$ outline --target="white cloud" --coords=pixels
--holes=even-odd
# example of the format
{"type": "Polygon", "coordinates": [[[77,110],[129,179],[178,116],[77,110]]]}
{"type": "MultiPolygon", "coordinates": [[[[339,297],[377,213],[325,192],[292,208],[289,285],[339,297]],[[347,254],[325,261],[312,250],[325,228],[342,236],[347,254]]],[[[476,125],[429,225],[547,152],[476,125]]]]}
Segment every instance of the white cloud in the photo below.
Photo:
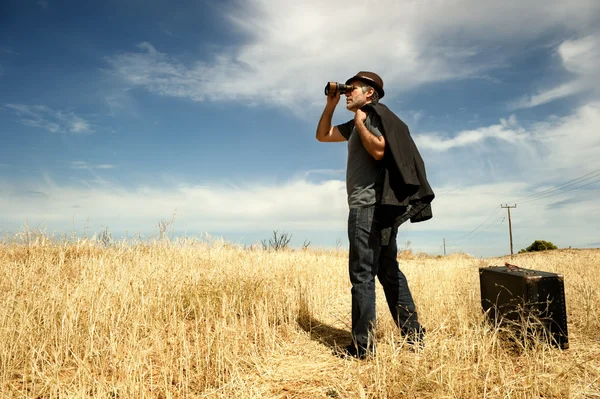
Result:
{"type": "MultiPolygon", "coordinates": [[[[600,122],[600,103],[593,103],[582,107],[570,116],[561,118],[549,117],[547,121],[524,128],[512,115],[499,124],[457,134],[459,139],[432,141],[433,145],[421,144],[420,149],[425,154],[429,174],[446,173],[443,186],[433,185],[437,196],[433,204],[434,218],[429,222],[403,225],[399,242],[410,240],[417,251],[436,251],[443,237],[447,239],[449,251],[465,251],[479,256],[507,253],[506,221],[498,207],[504,203],[519,204],[512,214],[516,249],[524,248],[536,239],[547,239],[560,246],[585,245],[595,236],[600,217],[597,195],[600,182],[572,191],[558,191],[551,197],[531,202],[520,201],[526,196],[544,191],[594,170],[600,169],[600,136],[596,133],[600,122]],[[451,164],[461,157],[457,154],[467,154],[468,160],[481,156],[498,169],[518,164],[523,176],[504,173],[497,179],[492,172],[484,172],[480,179],[473,176],[481,172],[472,163],[463,168],[451,164]],[[481,228],[463,240],[458,240],[494,212],[481,228]],[[502,149],[497,143],[498,138],[508,146],[502,149]],[[497,153],[493,160],[488,159],[490,153],[497,153]],[[528,151],[535,151],[535,156],[528,155],[528,151]]],[[[167,185],[121,186],[95,175],[96,170],[113,168],[110,164],[93,165],[80,160],[69,163],[72,168],[89,170],[96,178],[81,185],[58,184],[47,174],[40,182],[20,183],[0,182],[0,225],[21,226],[27,219],[32,225],[43,221],[48,228],[63,231],[72,228],[74,219],[81,224],[86,220],[92,230],[108,225],[112,231],[122,231],[150,233],[160,219],[168,219],[176,212],[175,230],[192,234],[213,231],[250,234],[259,231],[283,230],[288,232],[309,231],[316,236],[325,232],[343,238],[346,229],[347,209],[343,170],[313,170],[284,184],[264,184],[253,182],[241,184],[192,184],[173,180],[167,185]],[[313,182],[308,180],[315,176],[323,177],[323,181],[313,182]]],[[[597,177],[583,183],[595,183],[597,177]]]]}
{"type": "Polygon", "coordinates": [[[374,70],[382,75],[390,97],[396,92],[427,83],[467,77],[480,77],[487,68],[507,63],[499,54],[490,55],[489,48],[512,39],[523,41],[531,40],[553,28],[576,32],[584,30],[598,20],[598,2],[584,0],[548,5],[546,1],[536,0],[525,2],[514,0],[494,4],[492,11],[488,2],[471,0],[429,3],[393,0],[353,3],[339,0],[324,2],[314,0],[304,2],[251,0],[225,10],[233,28],[247,36],[243,44],[232,51],[228,49],[216,54],[211,61],[184,62],[163,48],[155,48],[151,43],[141,43],[139,52],[117,54],[107,59],[115,74],[133,86],[140,86],[161,95],[187,98],[197,101],[237,100],[281,105],[291,108],[314,104],[328,80],[344,80],[360,70],[374,70]],[[354,26],[349,21],[364,21],[354,26]]]}
{"type": "MultiPolygon", "coordinates": [[[[434,202],[434,218],[421,226],[408,224],[403,227],[404,234],[410,236],[412,232],[422,229],[430,229],[447,239],[447,243],[453,252],[462,251],[478,255],[508,252],[508,227],[506,218],[507,210],[499,208],[503,204],[515,204],[505,200],[518,196],[520,192],[530,192],[529,184],[515,181],[503,183],[465,187],[449,185],[448,189],[453,188],[458,189],[446,195],[440,196],[434,202]]],[[[516,208],[511,210],[514,244],[516,251],[527,246],[537,239],[549,240],[562,247],[587,245],[591,237],[597,237],[596,227],[600,222],[599,204],[596,200],[599,182],[594,190],[578,190],[562,193],[554,197],[533,202],[518,204],[516,208]],[[560,207],[551,205],[561,201],[571,205],[560,207]]]]}
{"type": "Polygon", "coordinates": [[[521,145],[528,145],[528,140],[530,140],[530,135],[523,128],[519,126],[514,115],[511,115],[508,120],[501,119],[499,124],[466,131],[459,132],[456,136],[447,138],[434,134],[421,134],[415,136],[415,141],[421,150],[446,151],[459,147],[472,146],[493,139],[502,140],[506,142],[521,145]]]}
{"type": "Polygon", "coordinates": [[[308,178],[312,176],[317,176],[338,177],[343,176],[345,173],[345,169],[314,169],[305,172],[304,177],[308,178]]]}
{"type": "Polygon", "coordinates": [[[420,111],[410,111],[408,112],[412,115],[414,122],[415,126],[421,120],[424,115],[424,113],[421,109],[420,111]]]}
{"type": "Polygon", "coordinates": [[[542,146],[547,156],[540,161],[544,166],[544,171],[554,171],[561,176],[572,171],[579,175],[591,169],[600,169],[600,136],[597,131],[600,124],[600,101],[581,106],[574,114],[558,119],[552,118],[547,121],[538,123],[532,126],[531,130],[542,146]]]}
{"type": "Polygon", "coordinates": [[[533,95],[524,97],[510,105],[512,109],[521,108],[530,108],[550,102],[554,100],[574,95],[583,92],[592,92],[595,98],[600,98],[600,33],[598,34],[585,36],[574,40],[567,40],[561,43],[557,49],[557,53],[560,58],[565,69],[573,74],[575,77],[570,80],[555,87],[550,88],[533,95]]]}
{"type": "Polygon", "coordinates": [[[591,35],[578,39],[564,41],[559,47],[558,51],[564,64],[565,68],[572,72],[586,77],[597,76],[599,72],[600,62],[600,35],[591,35]]]}
{"type": "Polygon", "coordinates": [[[89,218],[92,225],[109,224],[112,229],[149,231],[159,219],[169,216],[176,210],[178,219],[176,228],[192,232],[221,231],[254,231],[258,229],[273,229],[283,226],[287,229],[302,229],[325,230],[343,227],[345,222],[345,189],[343,181],[327,181],[320,184],[313,184],[302,181],[295,181],[279,186],[254,186],[241,187],[194,185],[182,184],[168,188],[142,186],[131,189],[122,187],[97,185],[89,187],[59,186],[52,181],[45,183],[37,182],[27,186],[17,186],[4,183],[1,188],[5,194],[0,199],[0,221],[23,224],[27,217],[30,221],[43,220],[50,226],[68,227],[74,216],[82,220],[89,218]],[[34,188],[47,198],[43,201],[29,195],[34,188]]]}
{"type": "Polygon", "coordinates": [[[600,206],[596,198],[600,187],[599,174],[593,174],[589,178],[539,196],[526,203],[528,196],[555,188],[559,185],[600,169],[600,136],[597,131],[600,124],[600,101],[582,106],[571,115],[560,118],[550,116],[546,121],[523,127],[513,116],[499,124],[458,133],[456,137],[444,139],[439,136],[427,135],[414,137],[424,155],[429,174],[440,175],[443,187],[434,186],[437,195],[434,205],[434,219],[425,226],[408,225],[403,228],[408,232],[423,229],[443,231],[454,251],[484,253],[498,246],[498,236],[503,244],[508,229],[501,212],[497,212],[477,231],[461,241],[455,242],[484,221],[486,217],[503,203],[518,204],[512,215],[516,249],[522,248],[539,238],[547,239],[563,246],[587,245],[589,238],[597,236],[596,227],[600,222],[600,206]]]}
{"type": "Polygon", "coordinates": [[[141,118],[139,109],[135,100],[131,93],[129,88],[123,88],[119,89],[114,89],[105,94],[105,102],[109,111],[108,116],[115,116],[121,114],[129,116],[133,116],[137,118],[141,118]]]}
{"type": "Polygon", "coordinates": [[[511,105],[511,109],[526,108],[531,108],[562,98],[570,96],[578,93],[586,87],[579,81],[573,81],[558,86],[531,96],[522,98],[511,105]]]}
{"type": "Polygon", "coordinates": [[[7,104],[3,107],[21,117],[21,122],[25,125],[46,130],[53,133],[91,133],[94,131],[88,121],[77,115],[72,112],[67,112],[54,109],[44,105],[7,104]]]}
{"type": "Polygon", "coordinates": [[[115,165],[107,164],[91,165],[87,162],[83,161],[73,161],[70,163],[70,167],[74,169],[84,169],[88,170],[95,169],[112,169],[116,167],[115,165]]]}
{"type": "Polygon", "coordinates": [[[70,131],[76,133],[88,132],[91,130],[89,125],[88,122],[79,117],[73,115],[73,119],[70,123],[70,131]]]}
{"type": "Polygon", "coordinates": [[[517,162],[525,173],[531,168],[560,176],[570,172],[579,173],[589,169],[600,168],[600,136],[597,131],[600,124],[600,102],[591,102],[575,110],[574,114],[559,118],[550,116],[546,121],[535,123],[527,127],[522,126],[514,115],[500,120],[500,124],[459,132],[452,138],[434,134],[415,135],[415,141],[421,151],[436,153],[449,152],[448,156],[453,157],[451,150],[470,148],[501,153],[508,162],[517,162]],[[502,143],[502,147],[497,144],[502,143]]]}
{"type": "Polygon", "coordinates": [[[87,162],[83,161],[75,161],[71,162],[71,168],[76,169],[86,169],[89,167],[87,162]]]}
{"type": "MultiPolygon", "coordinates": [[[[0,225],[22,226],[26,221],[33,226],[41,222],[51,231],[67,231],[73,228],[81,229],[84,224],[92,231],[98,231],[103,226],[109,226],[112,231],[151,234],[160,219],[170,219],[175,212],[175,230],[193,235],[214,231],[244,234],[279,229],[293,234],[302,231],[313,232],[309,240],[323,232],[329,232],[345,238],[347,207],[344,180],[331,180],[316,184],[297,179],[280,185],[260,185],[233,186],[181,184],[167,187],[155,186],[120,187],[114,185],[92,184],[86,187],[60,185],[48,178],[43,182],[15,185],[0,182],[0,225]]],[[[402,226],[398,242],[412,241],[414,250],[434,252],[444,236],[450,250],[470,252],[477,255],[506,253],[506,223],[502,224],[502,212],[496,212],[477,233],[457,241],[479,224],[508,197],[515,197],[527,191],[528,183],[507,181],[500,183],[479,184],[470,186],[456,186],[452,184],[436,190],[447,194],[437,196],[433,206],[434,218],[427,222],[415,224],[408,223],[402,226]]],[[[580,190],[541,201],[518,206],[513,212],[513,226],[516,249],[522,248],[541,237],[562,246],[586,244],[594,235],[596,227],[600,222],[600,214],[595,196],[580,190]],[[573,198],[578,197],[576,205],[552,208],[544,206],[573,198]]]]}

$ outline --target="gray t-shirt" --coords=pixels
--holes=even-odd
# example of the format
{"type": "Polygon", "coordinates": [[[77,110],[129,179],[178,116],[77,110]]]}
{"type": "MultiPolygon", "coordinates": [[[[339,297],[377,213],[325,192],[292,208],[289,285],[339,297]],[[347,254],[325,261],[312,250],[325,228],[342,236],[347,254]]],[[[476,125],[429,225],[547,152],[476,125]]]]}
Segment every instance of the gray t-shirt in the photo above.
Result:
{"type": "MultiPolygon", "coordinates": [[[[337,125],[340,132],[348,141],[348,155],[346,177],[346,184],[348,199],[348,204],[350,208],[358,208],[373,205],[379,202],[381,196],[383,173],[383,166],[381,162],[374,159],[366,150],[358,133],[355,128],[353,119],[341,125],[337,125]]],[[[369,114],[366,119],[365,124],[366,128],[373,134],[378,137],[383,136],[379,128],[381,124],[377,115],[369,114]]]]}

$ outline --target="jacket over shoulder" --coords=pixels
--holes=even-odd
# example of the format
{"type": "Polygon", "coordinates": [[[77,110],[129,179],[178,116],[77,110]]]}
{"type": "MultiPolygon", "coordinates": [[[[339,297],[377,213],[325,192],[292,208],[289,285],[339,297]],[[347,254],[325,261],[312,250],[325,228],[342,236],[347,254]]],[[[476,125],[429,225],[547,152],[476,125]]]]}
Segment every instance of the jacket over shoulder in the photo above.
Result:
{"type": "Polygon", "coordinates": [[[381,119],[381,131],[386,141],[385,155],[383,159],[384,171],[384,182],[381,200],[381,205],[402,206],[407,206],[407,211],[397,217],[394,223],[395,229],[410,218],[411,223],[427,221],[433,217],[431,205],[435,195],[427,180],[424,162],[410,134],[409,127],[386,106],[380,103],[369,103],[361,108],[366,112],[375,112],[381,119]]]}

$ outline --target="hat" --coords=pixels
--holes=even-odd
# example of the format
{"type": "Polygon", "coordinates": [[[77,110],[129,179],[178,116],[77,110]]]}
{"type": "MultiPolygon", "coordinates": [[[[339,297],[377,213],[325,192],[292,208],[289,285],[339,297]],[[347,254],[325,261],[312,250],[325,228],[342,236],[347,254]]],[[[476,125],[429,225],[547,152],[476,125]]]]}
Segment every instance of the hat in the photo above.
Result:
{"type": "Polygon", "coordinates": [[[379,75],[375,73],[366,71],[360,71],[354,76],[349,79],[344,83],[348,86],[352,80],[359,80],[364,82],[371,86],[375,89],[379,96],[379,99],[383,97],[385,93],[383,89],[383,82],[379,75]]]}

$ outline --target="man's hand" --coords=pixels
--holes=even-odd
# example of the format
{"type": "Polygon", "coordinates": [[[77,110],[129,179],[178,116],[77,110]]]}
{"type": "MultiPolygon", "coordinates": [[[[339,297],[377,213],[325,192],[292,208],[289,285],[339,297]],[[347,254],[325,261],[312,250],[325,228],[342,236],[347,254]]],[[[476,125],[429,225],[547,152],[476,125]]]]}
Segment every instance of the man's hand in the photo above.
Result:
{"type": "Polygon", "coordinates": [[[327,97],[327,103],[318,124],[316,131],[316,139],[321,142],[341,142],[346,141],[346,138],[342,135],[337,126],[331,126],[332,120],[332,116],[337,105],[340,100],[340,93],[331,93],[327,97]]]}
{"type": "Polygon", "coordinates": [[[361,124],[365,122],[367,115],[365,112],[360,109],[359,109],[357,110],[356,111],[354,119],[355,123],[356,124],[361,123],[361,124]]]}
{"type": "Polygon", "coordinates": [[[328,94],[327,97],[327,106],[333,107],[335,108],[339,102],[340,100],[340,93],[338,92],[330,92],[329,96],[328,94]]]}
{"type": "Polygon", "coordinates": [[[364,147],[367,151],[374,159],[379,160],[383,159],[385,148],[385,138],[382,136],[377,136],[367,129],[365,123],[367,114],[359,108],[355,114],[354,122],[356,130],[360,137],[364,147]]]}

